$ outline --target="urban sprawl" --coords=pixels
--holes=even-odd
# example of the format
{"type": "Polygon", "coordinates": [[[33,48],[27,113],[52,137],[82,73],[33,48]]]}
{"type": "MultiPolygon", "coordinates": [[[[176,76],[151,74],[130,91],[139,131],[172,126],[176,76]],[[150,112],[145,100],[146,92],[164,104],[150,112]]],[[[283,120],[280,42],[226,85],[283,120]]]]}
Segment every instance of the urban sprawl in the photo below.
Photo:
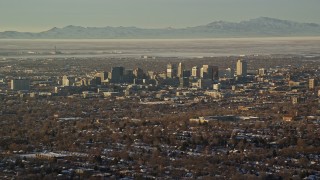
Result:
{"type": "Polygon", "coordinates": [[[144,56],[137,58],[3,58],[0,63],[0,179],[181,179],[320,179],[320,92],[318,84],[320,75],[319,56],[287,55],[253,55],[234,57],[169,58],[144,56]]]}

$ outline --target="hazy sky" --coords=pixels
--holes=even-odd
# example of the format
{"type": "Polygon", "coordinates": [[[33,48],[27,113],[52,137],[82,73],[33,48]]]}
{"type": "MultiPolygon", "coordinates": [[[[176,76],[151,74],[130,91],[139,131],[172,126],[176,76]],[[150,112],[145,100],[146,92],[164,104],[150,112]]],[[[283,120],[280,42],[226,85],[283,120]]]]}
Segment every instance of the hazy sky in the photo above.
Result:
{"type": "Polygon", "coordinates": [[[113,26],[132,26],[153,28],[166,27],[186,27],[206,24],[213,21],[222,20],[237,22],[263,16],[297,21],[300,22],[311,22],[320,23],[320,0],[0,0],[0,31],[12,30],[25,31],[42,31],[47,30],[53,27],[63,27],[69,25],[94,26],[96,27],[113,26]]]}

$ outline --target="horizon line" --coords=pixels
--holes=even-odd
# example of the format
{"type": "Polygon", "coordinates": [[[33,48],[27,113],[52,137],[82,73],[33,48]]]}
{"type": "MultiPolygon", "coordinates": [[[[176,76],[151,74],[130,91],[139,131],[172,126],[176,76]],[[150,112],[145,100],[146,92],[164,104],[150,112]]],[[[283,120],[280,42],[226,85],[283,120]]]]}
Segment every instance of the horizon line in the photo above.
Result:
{"type": "Polygon", "coordinates": [[[18,30],[16,29],[0,31],[0,33],[9,32],[29,33],[40,33],[44,32],[49,31],[55,28],[60,29],[62,29],[71,26],[75,27],[90,28],[108,28],[106,27],[113,28],[130,28],[147,29],[151,29],[149,30],[156,29],[182,29],[195,27],[199,26],[203,26],[216,22],[236,23],[240,23],[242,22],[249,21],[262,18],[271,19],[277,20],[294,22],[298,23],[311,24],[316,24],[320,25],[319,23],[311,22],[303,22],[292,20],[275,18],[271,17],[263,16],[259,16],[259,17],[236,21],[218,20],[212,21],[206,24],[194,25],[193,26],[177,27],[168,26],[164,27],[148,27],[124,25],[118,26],[108,26],[110,25],[104,26],[94,26],[74,25],[72,24],[60,26],[52,26],[51,28],[49,27],[46,29],[36,31],[28,30],[30,31],[18,30]]]}

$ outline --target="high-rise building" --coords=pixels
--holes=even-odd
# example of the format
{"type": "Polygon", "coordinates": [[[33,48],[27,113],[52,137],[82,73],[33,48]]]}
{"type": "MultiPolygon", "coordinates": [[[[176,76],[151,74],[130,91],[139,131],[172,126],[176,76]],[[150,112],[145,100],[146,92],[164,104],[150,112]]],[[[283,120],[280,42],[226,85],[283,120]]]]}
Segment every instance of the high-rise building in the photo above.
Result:
{"type": "Polygon", "coordinates": [[[212,89],[213,85],[213,81],[210,79],[199,79],[198,82],[198,86],[197,84],[198,88],[205,89],[212,89]]]}
{"type": "Polygon", "coordinates": [[[236,75],[242,77],[246,77],[247,75],[247,62],[243,60],[239,59],[237,62],[236,67],[236,75]]]}
{"type": "Polygon", "coordinates": [[[92,85],[101,85],[101,81],[102,82],[100,75],[99,77],[97,76],[95,77],[89,81],[89,84],[92,85]]]}
{"type": "Polygon", "coordinates": [[[133,73],[135,77],[135,78],[139,79],[143,79],[144,77],[144,73],[142,69],[140,68],[135,68],[133,72],[133,73]]]}
{"type": "Polygon", "coordinates": [[[68,76],[64,75],[62,78],[62,86],[69,86],[69,81],[68,76]]]}
{"type": "Polygon", "coordinates": [[[187,77],[188,79],[191,75],[190,70],[183,70],[182,75],[182,77],[187,77]]]}
{"type": "Polygon", "coordinates": [[[183,78],[179,78],[180,86],[181,87],[189,87],[189,78],[185,77],[181,77],[183,78]]]}
{"type": "Polygon", "coordinates": [[[110,78],[112,83],[119,83],[123,82],[124,71],[124,67],[112,67],[111,72],[111,76],[110,78]]]}
{"type": "Polygon", "coordinates": [[[74,86],[74,85],[76,81],[74,77],[69,77],[65,75],[62,77],[62,86],[74,86]]]}
{"type": "Polygon", "coordinates": [[[192,67],[192,69],[191,76],[194,77],[200,77],[200,72],[198,67],[196,66],[192,67]]]}
{"type": "Polygon", "coordinates": [[[218,66],[212,66],[212,80],[219,80],[219,70],[218,66]]]}
{"type": "Polygon", "coordinates": [[[168,64],[167,67],[167,78],[172,78],[176,77],[176,71],[177,73],[176,66],[172,64],[168,64]]]}
{"type": "Polygon", "coordinates": [[[225,71],[225,77],[228,78],[234,78],[234,69],[231,68],[227,68],[225,71]]]}
{"type": "Polygon", "coordinates": [[[184,65],[180,62],[178,66],[177,76],[180,78],[183,77],[184,65]]]}
{"type": "Polygon", "coordinates": [[[96,73],[95,77],[100,77],[102,83],[103,82],[107,79],[108,79],[108,72],[101,71],[103,72],[96,73]]]}
{"type": "Polygon", "coordinates": [[[26,91],[30,89],[30,80],[28,79],[14,79],[12,80],[11,81],[11,89],[14,90],[26,90],[26,91]]]}
{"type": "Polygon", "coordinates": [[[76,83],[75,82],[76,86],[88,86],[90,84],[88,80],[85,78],[81,78],[83,79],[79,79],[76,83]]]}
{"type": "Polygon", "coordinates": [[[129,83],[133,83],[135,75],[134,77],[134,71],[130,69],[126,69],[124,72],[124,77],[123,78],[124,82],[129,83]]]}
{"type": "Polygon", "coordinates": [[[200,77],[203,79],[210,79],[209,76],[210,78],[210,74],[212,74],[212,67],[211,69],[209,65],[203,65],[201,69],[200,70],[200,77]]]}
{"type": "Polygon", "coordinates": [[[154,71],[148,71],[147,74],[150,79],[155,79],[155,75],[154,71]]]}
{"type": "Polygon", "coordinates": [[[200,77],[203,79],[218,80],[219,78],[219,73],[218,66],[204,65],[203,66],[200,70],[200,77]]]}

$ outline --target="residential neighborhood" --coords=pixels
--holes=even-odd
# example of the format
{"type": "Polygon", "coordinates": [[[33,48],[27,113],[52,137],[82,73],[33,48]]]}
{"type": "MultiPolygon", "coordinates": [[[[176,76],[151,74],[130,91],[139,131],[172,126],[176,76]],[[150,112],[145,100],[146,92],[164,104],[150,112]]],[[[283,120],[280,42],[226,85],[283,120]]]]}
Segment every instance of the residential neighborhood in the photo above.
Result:
{"type": "Polygon", "coordinates": [[[289,55],[259,56],[249,55],[238,57],[169,58],[159,57],[145,58],[145,56],[137,58],[24,58],[1,59],[0,66],[0,179],[140,179],[294,179],[320,179],[320,84],[319,57],[289,55]]]}

